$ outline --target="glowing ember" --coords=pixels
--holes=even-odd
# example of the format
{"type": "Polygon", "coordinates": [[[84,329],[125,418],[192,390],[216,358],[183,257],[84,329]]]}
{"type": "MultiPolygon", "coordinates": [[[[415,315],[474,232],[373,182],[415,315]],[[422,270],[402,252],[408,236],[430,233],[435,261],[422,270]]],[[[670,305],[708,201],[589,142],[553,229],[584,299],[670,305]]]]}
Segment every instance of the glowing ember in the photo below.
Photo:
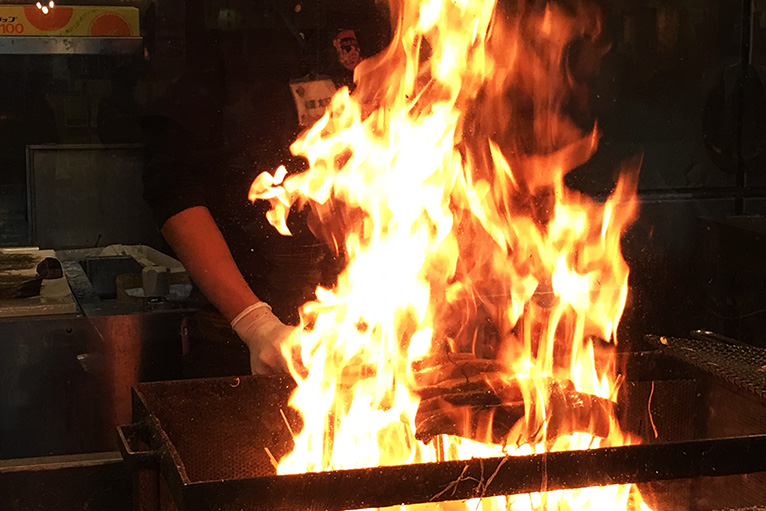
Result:
{"type": "MultiPolygon", "coordinates": [[[[287,178],[282,167],[273,175],[262,173],[251,188],[251,198],[271,201],[270,221],[282,234],[289,234],[286,217],[292,205],[310,204],[316,229],[348,262],[334,289],[317,289],[317,300],[302,307],[302,329],[283,348],[298,386],[289,403],[303,414],[305,427],[295,438],[295,450],[279,462],[278,473],[284,474],[623,445],[630,441],[620,431],[612,410],[617,391],[613,354],[616,329],[626,301],[628,269],[620,253],[620,235],[636,214],[634,168],[624,172],[609,200],[600,204],[563,185],[564,174],[588,160],[598,144],[594,125],[583,129],[570,115],[587,100],[587,90],[573,71],[579,58],[593,65],[607,49],[601,42],[599,11],[583,2],[496,2],[492,0],[407,0],[391,6],[399,22],[393,42],[384,53],[357,66],[355,95],[344,89],[336,93],[326,115],[293,144],[292,151],[310,161],[310,171],[287,178]]],[[[647,509],[634,487],[626,485],[491,499],[458,504],[491,509],[647,509]]]]}

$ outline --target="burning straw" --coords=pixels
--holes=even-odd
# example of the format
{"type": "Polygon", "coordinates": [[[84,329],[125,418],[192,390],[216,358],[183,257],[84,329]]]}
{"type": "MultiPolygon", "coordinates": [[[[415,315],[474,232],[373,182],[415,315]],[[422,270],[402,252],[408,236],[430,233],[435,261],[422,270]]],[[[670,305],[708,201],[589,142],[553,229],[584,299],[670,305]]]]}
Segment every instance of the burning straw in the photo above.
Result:
{"type": "MultiPolygon", "coordinates": [[[[620,252],[620,236],[636,214],[635,190],[636,164],[623,172],[609,200],[599,203],[563,185],[564,175],[590,158],[599,142],[595,121],[588,119],[587,75],[608,48],[602,36],[599,9],[581,0],[551,1],[412,0],[392,4],[397,30],[388,50],[356,67],[354,95],[344,88],[336,93],[325,116],[293,143],[292,152],[308,159],[310,169],[288,177],[284,168],[257,176],[249,196],[270,201],[269,221],[284,235],[289,235],[286,219],[292,207],[310,207],[314,230],[348,263],[333,289],[317,288],[317,300],[302,307],[302,329],[282,347],[298,386],[289,403],[303,415],[305,428],[295,436],[295,450],[279,462],[278,473],[296,473],[622,445],[629,442],[613,416],[617,382],[613,360],[617,325],[626,303],[628,268],[620,252]]],[[[635,508],[645,506],[631,485],[485,501],[486,509],[635,508]]]]}

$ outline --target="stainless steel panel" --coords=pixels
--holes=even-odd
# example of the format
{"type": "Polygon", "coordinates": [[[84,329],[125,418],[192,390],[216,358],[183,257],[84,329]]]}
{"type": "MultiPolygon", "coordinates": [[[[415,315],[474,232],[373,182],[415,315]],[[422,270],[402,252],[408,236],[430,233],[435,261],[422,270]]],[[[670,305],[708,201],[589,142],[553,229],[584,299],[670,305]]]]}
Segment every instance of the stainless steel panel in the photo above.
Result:
{"type": "Polygon", "coordinates": [[[187,313],[182,311],[164,311],[148,313],[87,318],[82,316],[39,318],[0,321],[0,459],[106,451],[116,449],[114,429],[116,425],[130,421],[130,386],[138,382],[180,378],[182,347],[182,330],[187,313]]]}
{"type": "Polygon", "coordinates": [[[110,55],[140,53],[143,47],[142,37],[78,37],[12,36],[0,37],[0,54],[56,54],[60,55],[81,54],[87,54],[110,55]]]}

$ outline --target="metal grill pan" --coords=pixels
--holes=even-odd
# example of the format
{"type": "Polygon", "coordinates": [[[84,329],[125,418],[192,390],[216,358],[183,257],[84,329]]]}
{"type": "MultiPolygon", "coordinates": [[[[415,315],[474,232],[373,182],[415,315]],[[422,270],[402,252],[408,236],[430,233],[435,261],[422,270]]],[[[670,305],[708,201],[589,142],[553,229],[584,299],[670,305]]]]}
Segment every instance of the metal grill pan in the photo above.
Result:
{"type": "Polygon", "coordinates": [[[283,377],[243,377],[140,384],[134,390],[134,424],[121,430],[123,437],[123,454],[128,462],[156,463],[169,486],[176,504],[181,511],[240,510],[336,510],[378,507],[435,501],[460,500],[482,496],[506,495],[559,489],[715,475],[766,471],[766,435],[563,452],[523,456],[276,476],[264,447],[277,458],[291,449],[291,437],[281,413],[286,415],[292,428],[301,426],[295,416],[289,413],[285,403],[294,383],[283,377]]]}

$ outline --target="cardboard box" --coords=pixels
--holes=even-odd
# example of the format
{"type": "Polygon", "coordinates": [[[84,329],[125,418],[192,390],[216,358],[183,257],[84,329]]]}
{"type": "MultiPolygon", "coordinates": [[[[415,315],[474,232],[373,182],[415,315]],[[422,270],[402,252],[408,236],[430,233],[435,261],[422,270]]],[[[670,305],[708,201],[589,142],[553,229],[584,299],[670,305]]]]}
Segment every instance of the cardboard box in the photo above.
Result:
{"type": "Polygon", "coordinates": [[[140,36],[139,25],[139,12],[136,7],[126,6],[86,6],[56,5],[45,13],[34,4],[27,5],[0,5],[0,37],[9,36],[50,36],[69,37],[73,36],[92,37],[136,37],[140,36]]]}

